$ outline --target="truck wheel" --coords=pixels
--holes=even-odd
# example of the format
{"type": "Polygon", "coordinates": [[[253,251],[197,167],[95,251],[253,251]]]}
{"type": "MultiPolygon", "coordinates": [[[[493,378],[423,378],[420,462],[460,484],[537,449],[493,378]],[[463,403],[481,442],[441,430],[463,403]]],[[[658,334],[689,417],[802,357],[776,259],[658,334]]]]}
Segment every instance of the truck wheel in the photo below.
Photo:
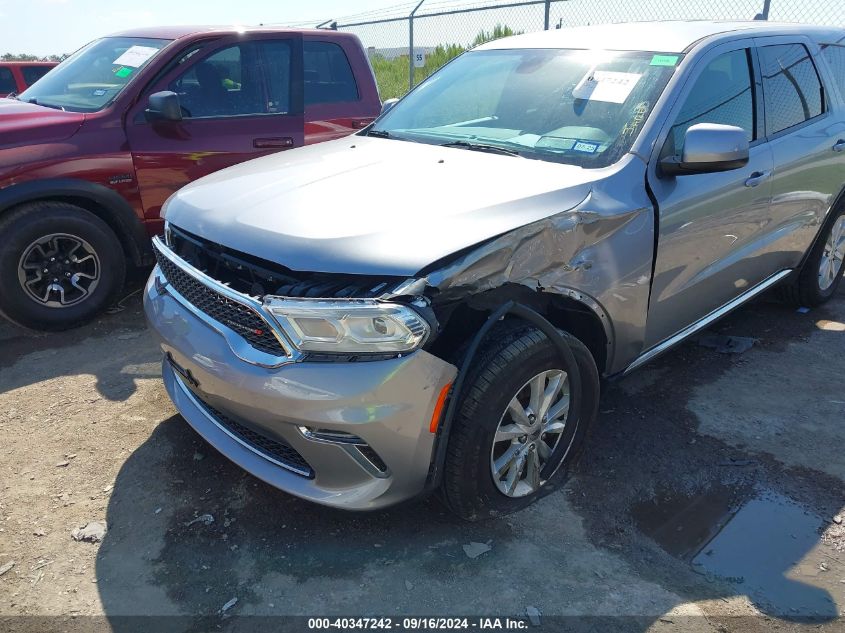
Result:
{"type": "Polygon", "coordinates": [[[125,258],[120,242],[106,223],[84,208],[54,200],[24,204],[0,218],[0,237],[4,243],[0,255],[0,313],[21,326],[41,330],[63,330],[89,320],[101,311],[122,288],[125,274],[125,258]]]}
{"type": "Polygon", "coordinates": [[[481,349],[465,384],[466,389],[453,423],[444,471],[443,495],[448,506],[465,520],[476,520],[510,513],[525,507],[563,482],[582,451],[588,431],[596,417],[600,393],[599,375],[592,355],[582,343],[570,335],[563,333],[578,364],[581,380],[580,413],[574,416],[570,410],[570,385],[567,368],[554,345],[541,331],[530,325],[518,321],[494,331],[485,347],[481,349]]]}
{"type": "Polygon", "coordinates": [[[825,231],[813,248],[803,266],[796,281],[780,289],[781,297],[789,302],[799,306],[813,307],[823,304],[833,296],[843,277],[843,259],[845,259],[845,206],[837,211],[825,231]]]}

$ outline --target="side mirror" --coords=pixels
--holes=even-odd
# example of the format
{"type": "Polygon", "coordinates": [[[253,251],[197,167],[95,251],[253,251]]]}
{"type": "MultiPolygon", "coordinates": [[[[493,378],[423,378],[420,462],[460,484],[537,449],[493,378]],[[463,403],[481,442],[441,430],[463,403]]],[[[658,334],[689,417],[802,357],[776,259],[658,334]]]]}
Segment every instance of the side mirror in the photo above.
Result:
{"type": "Polygon", "coordinates": [[[399,98],[392,98],[384,101],[382,105],[381,112],[382,115],[389,111],[391,109],[399,102],[399,98]]]}
{"type": "Polygon", "coordinates": [[[661,161],[660,166],[662,173],[669,176],[677,176],[728,171],[744,167],[749,161],[749,145],[745,131],[741,127],[707,123],[700,123],[690,127],[685,134],[683,150],[680,159],[676,156],[668,157],[661,161]]]}
{"type": "Polygon", "coordinates": [[[145,116],[148,121],[181,121],[183,117],[178,95],[174,92],[170,91],[162,91],[150,95],[148,101],[148,107],[145,111],[145,116]]]}

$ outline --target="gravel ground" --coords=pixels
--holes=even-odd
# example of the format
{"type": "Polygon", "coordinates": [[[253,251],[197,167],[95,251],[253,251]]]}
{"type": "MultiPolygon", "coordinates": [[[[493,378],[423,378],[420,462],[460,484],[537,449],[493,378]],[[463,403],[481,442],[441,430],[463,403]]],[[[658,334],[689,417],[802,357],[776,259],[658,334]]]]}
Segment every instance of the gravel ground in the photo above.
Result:
{"type": "Polygon", "coordinates": [[[160,384],[159,356],[144,325],[138,295],[126,299],[124,310],[69,333],[36,336],[0,323],[0,630],[242,630],[250,615],[490,615],[522,617],[539,612],[542,629],[689,631],[845,630],[845,524],[845,468],[845,287],[829,306],[803,314],[764,297],[718,324],[711,334],[756,338],[751,350],[729,355],[690,341],[624,380],[605,385],[600,420],[577,474],[565,487],[518,515],[477,525],[455,521],[434,498],[375,514],[349,515],[304,503],[251,478],[206,445],[177,415],[160,384]],[[101,542],[75,541],[71,532],[96,521],[108,524],[101,542]],[[156,622],[133,616],[162,616],[156,622]]]}

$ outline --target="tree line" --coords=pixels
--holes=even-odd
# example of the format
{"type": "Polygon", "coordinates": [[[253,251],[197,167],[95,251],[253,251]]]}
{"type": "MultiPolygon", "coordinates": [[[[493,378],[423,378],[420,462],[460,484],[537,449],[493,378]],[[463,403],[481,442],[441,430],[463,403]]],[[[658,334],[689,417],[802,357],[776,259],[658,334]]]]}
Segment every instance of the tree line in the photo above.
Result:
{"type": "Polygon", "coordinates": [[[41,61],[60,62],[68,56],[67,54],[57,55],[40,56],[28,54],[16,54],[8,52],[0,56],[0,61],[10,62],[17,61],[23,62],[30,61],[41,61]]]}

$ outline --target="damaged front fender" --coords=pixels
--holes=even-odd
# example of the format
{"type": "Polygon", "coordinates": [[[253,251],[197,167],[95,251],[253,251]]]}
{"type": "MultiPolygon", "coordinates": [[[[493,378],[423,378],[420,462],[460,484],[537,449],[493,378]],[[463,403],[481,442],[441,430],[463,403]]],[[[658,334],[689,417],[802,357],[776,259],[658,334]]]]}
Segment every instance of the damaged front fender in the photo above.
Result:
{"type": "Polygon", "coordinates": [[[488,292],[509,284],[520,284],[538,292],[563,295],[586,306],[598,316],[605,329],[610,355],[607,372],[615,374],[642,351],[650,288],[655,231],[655,211],[645,191],[645,165],[639,160],[634,160],[624,169],[604,180],[597,181],[585,199],[576,207],[510,231],[469,250],[413,281],[403,291],[409,294],[428,294],[434,304],[459,300],[463,297],[488,292]]]}

